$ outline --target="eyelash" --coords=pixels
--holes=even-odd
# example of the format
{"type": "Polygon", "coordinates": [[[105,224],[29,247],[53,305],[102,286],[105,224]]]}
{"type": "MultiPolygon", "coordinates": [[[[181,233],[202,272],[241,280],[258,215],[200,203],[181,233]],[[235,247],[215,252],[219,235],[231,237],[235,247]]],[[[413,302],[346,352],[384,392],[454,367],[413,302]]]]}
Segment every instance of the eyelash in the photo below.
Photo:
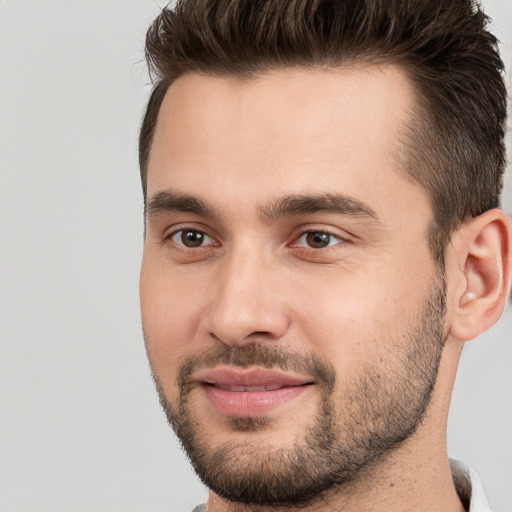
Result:
{"type": "MultiPolygon", "coordinates": [[[[318,230],[311,229],[304,231],[303,230],[295,240],[297,240],[288,246],[295,248],[311,251],[315,253],[322,251],[328,250],[344,242],[344,240],[339,236],[327,230],[321,229],[318,230]],[[329,238],[327,246],[322,247],[312,247],[303,245],[299,245],[300,240],[304,238],[306,239],[310,235],[319,236],[317,235],[325,236],[329,238]],[[334,238],[336,243],[332,243],[334,238]]],[[[304,239],[304,244],[306,241],[304,239]]]]}
{"type": "MultiPolygon", "coordinates": [[[[348,242],[336,234],[324,229],[308,229],[298,233],[293,242],[288,245],[288,247],[316,254],[323,252],[341,244],[348,242]],[[308,247],[304,245],[299,245],[300,240],[310,235],[321,235],[329,237],[328,244],[324,247],[308,247]],[[331,243],[332,239],[336,239],[335,243],[331,243]]],[[[183,227],[173,231],[164,238],[164,242],[170,241],[181,250],[190,251],[204,250],[208,248],[220,246],[220,243],[215,241],[215,239],[200,229],[183,227]],[[181,234],[182,240],[185,233],[194,233],[213,242],[205,245],[202,244],[194,247],[187,246],[183,243],[180,243],[174,238],[181,234]]]]}
{"type": "Polygon", "coordinates": [[[168,235],[164,237],[164,242],[170,241],[181,250],[198,250],[203,249],[203,250],[207,247],[211,246],[215,247],[221,245],[215,241],[213,237],[209,236],[205,231],[199,229],[187,227],[183,227],[173,231],[168,235]],[[182,238],[185,233],[194,233],[200,235],[209,239],[214,242],[213,244],[201,245],[194,247],[189,247],[183,244],[178,243],[174,238],[181,233],[182,238]]]}

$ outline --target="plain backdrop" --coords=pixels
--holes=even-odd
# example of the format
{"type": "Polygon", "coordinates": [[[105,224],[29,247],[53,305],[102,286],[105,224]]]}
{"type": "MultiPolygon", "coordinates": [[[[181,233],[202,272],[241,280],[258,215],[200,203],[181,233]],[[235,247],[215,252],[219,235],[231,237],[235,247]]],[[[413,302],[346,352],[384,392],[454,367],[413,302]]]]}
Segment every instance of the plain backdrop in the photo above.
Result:
{"type": "MultiPolygon", "coordinates": [[[[206,492],[190,469],[160,409],[152,383],[143,346],[138,299],[138,275],[142,246],[142,199],[138,175],[136,145],[140,117],[149,92],[149,81],[143,61],[144,32],[165,2],[148,0],[0,0],[0,469],[0,512],[77,512],[188,511],[206,498],[206,492]]],[[[472,465],[479,472],[496,512],[512,512],[512,312],[508,310],[500,324],[465,349],[455,390],[449,430],[450,453],[472,465]]],[[[508,67],[512,70],[512,2],[508,0],[484,1],[494,20],[508,67]]],[[[510,176],[504,208],[512,210],[510,176]]]]}

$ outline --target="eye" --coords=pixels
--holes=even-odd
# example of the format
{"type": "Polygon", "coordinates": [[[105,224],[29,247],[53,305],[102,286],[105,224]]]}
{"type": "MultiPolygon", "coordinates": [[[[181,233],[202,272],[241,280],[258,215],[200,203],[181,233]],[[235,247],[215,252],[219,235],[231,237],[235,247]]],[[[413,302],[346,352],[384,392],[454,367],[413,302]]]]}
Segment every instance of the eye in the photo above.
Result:
{"type": "Polygon", "coordinates": [[[321,249],[332,246],[336,245],[342,242],[342,239],[334,235],[327,232],[319,231],[310,231],[302,234],[293,245],[296,247],[306,247],[312,249],[321,249]]]}
{"type": "Polygon", "coordinates": [[[181,229],[181,230],[174,232],[169,238],[176,244],[183,247],[190,248],[196,248],[215,244],[214,240],[205,233],[201,231],[193,229],[181,229]]]}

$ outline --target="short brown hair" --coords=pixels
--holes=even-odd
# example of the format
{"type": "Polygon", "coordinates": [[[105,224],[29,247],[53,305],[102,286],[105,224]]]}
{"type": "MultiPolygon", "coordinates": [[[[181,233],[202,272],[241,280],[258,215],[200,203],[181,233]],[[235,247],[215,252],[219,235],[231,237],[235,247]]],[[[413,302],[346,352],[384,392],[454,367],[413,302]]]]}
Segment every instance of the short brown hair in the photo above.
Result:
{"type": "Polygon", "coordinates": [[[430,194],[434,216],[429,236],[434,258],[439,263],[444,262],[444,250],[452,232],[461,222],[499,205],[505,166],[505,131],[507,98],[497,40],[487,29],[489,20],[474,0],[179,0],[174,8],[164,8],[147,32],[146,57],[155,84],[142,124],[139,142],[140,169],[145,200],[148,159],[159,110],[168,87],[176,78],[187,73],[196,72],[217,76],[232,75],[249,78],[274,69],[294,67],[331,68],[359,62],[399,64],[415,86],[418,98],[417,108],[402,144],[404,158],[401,162],[403,169],[430,194]]]}

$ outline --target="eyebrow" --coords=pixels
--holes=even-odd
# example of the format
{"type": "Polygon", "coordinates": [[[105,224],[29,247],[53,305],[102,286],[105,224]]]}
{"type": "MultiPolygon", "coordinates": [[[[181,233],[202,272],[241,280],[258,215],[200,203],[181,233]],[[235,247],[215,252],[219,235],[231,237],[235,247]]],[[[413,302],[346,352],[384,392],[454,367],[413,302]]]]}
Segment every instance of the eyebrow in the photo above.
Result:
{"type": "MultiPolygon", "coordinates": [[[[287,195],[279,198],[263,206],[260,210],[259,217],[265,220],[270,221],[285,217],[309,215],[322,212],[369,219],[380,224],[380,220],[374,210],[364,202],[346,195],[337,193],[323,193],[325,194],[301,195],[287,195]]],[[[151,218],[167,212],[185,212],[208,217],[219,217],[215,210],[199,197],[170,190],[166,190],[157,193],[149,200],[146,209],[147,218],[151,218]]]]}
{"type": "Polygon", "coordinates": [[[166,212],[184,212],[191,213],[202,216],[214,217],[216,215],[214,210],[199,198],[191,195],[178,193],[171,190],[167,190],[156,193],[148,202],[145,211],[147,217],[152,218],[166,212]]]}
{"type": "Polygon", "coordinates": [[[307,215],[323,212],[348,216],[366,218],[380,223],[378,216],[370,206],[359,200],[343,194],[335,193],[324,193],[326,194],[308,195],[290,195],[282,197],[263,208],[261,213],[263,217],[269,220],[273,220],[281,217],[307,215]]]}

